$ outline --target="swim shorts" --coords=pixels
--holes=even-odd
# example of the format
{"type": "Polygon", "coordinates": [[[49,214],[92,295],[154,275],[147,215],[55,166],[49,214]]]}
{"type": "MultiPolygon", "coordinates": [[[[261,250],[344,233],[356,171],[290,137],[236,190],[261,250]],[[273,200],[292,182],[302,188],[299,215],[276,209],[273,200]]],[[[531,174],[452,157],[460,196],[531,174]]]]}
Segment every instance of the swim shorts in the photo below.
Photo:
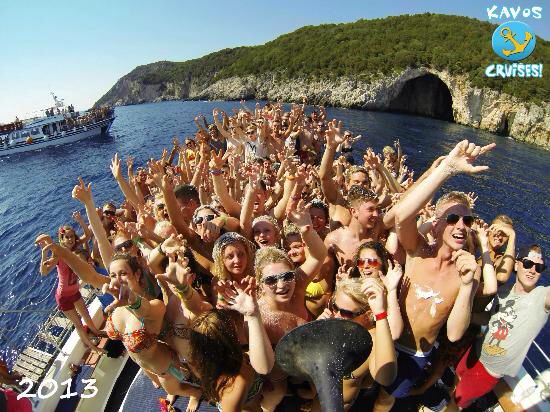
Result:
{"type": "Polygon", "coordinates": [[[74,303],[79,300],[81,296],[80,292],[77,292],[77,293],[70,296],[64,296],[56,294],[55,297],[57,304],[58,308],[62,311],[67,311],[75,309],[75,307],[74,303]]]}
{"type": "Polygon", "coordinates": [[[397,366],[397,376],[393,383],[384,389],[395,398],[403,398],[407,397],[412,388],[424,377],[425,368],[431,359],[432,350],[426,353],[421,353],[415,352],[408,348],[396,344],[397,366]]]}
{"type": "Polygon", "coordinates": [[[454,396],[457,404],[460,408],[466,408],[476,399],[484,395],[493,389],[499,381],[499,378],[492,376],[484,367],[472,346],[468,350],[464,355],[457,366],[456,373],[460,380],[456,387],[454,396]]]}

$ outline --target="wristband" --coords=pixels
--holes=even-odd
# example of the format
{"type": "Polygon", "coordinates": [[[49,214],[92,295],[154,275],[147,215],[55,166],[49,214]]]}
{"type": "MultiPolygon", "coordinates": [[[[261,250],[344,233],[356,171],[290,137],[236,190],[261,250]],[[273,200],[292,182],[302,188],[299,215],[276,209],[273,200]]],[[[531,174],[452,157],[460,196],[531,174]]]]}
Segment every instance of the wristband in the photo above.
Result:
{"type": "Polygon", "coordinates": [[[127,305],[129,309],[136,310],[138,310],[141,306],[142,300],[141,296],[138,295],[137,299],[135,300],[137,301],[130,305],[127,305]]]}
{"type": "Polygon", "coordinates": [[[167,256],[165,252],[162,249],[162,243],[160,243],[157,248],[157,249],[161,255],[165,257],[167,256]]]}
{"type": "Polygon", "coordinates": [[[386,311],[384,311],[380,313],[375,315],[375,317],[376,321],[381,321],[379,320],[387,319],[387,315],[388,316],[386,311]]]}
{"type": "Polygon", "coordinates": [[[189,300],[191,297],[194,291],[189,285],[185,285],[180,287],[181,286],[176,287],[174,291],[177,296],[183,301],[189,300]]]}
{"type": "Polygon", "coordinates": [[[223,174],[223,170],[221,169],[210,169],[210,173],[214,176],[219,176],[223,174]]]}
{"type": "Polygon", "coordinates": [[[294,180],[295,178],[295,176],[293,175],[287,175],[286,178],[288,180],[294,180]]]}

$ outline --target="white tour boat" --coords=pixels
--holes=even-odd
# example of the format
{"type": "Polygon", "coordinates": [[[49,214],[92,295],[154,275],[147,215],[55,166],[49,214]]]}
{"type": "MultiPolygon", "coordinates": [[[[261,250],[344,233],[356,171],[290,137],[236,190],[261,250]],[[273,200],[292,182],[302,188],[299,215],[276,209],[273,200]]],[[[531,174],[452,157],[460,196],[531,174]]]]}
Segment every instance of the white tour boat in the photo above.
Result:
{"type": "Polygon", "coordinates": [[[62,99],[57,98],[52,92],[56,107],[46,110],[46,116],[28,121],[21,121],[17,119],[12,123],[0,125],[0,156],[4,156],[73,142],[107,133],[115,118],[114,109],[106,107],[97,108],[84,112],[75,112],[71,105],[66,109],[62,99]]]}

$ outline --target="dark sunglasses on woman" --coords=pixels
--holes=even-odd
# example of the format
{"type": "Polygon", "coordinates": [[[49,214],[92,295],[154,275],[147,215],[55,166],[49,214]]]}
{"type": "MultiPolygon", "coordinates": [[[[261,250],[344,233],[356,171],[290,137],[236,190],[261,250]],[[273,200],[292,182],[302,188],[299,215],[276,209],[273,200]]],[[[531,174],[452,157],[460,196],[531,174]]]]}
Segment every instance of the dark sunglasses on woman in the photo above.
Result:
{"type": "Polygon", "coordinates": [[[330,299],[329,302],[329,309],[333,313],[339,313],[342,318],[349,319],[355,318],[362,315],[368,311],[368,307],[357,311],[353,311],[341,308],[340,309],[334,300],[335,299],[330,299]]]}
{"type": "Polygon", "coordinates": [[[268,286],[273,286],[277,284],[280,279],[284,282],[289,282],[295,279],[295,272],[293,271],[287,271],[289,272],[278,273],[280,274],[266,276],[262,279],[262,283],[266,284],[268,286]]]}
{"type": "Polygon", "coordinates": [[[205,216],[202,216],[196,217],[193,219],[193,223],[197,225],[201,224],[204,222],[206,222],[211,221],[215,219],[216,215],[209,215],[205,216]]]}

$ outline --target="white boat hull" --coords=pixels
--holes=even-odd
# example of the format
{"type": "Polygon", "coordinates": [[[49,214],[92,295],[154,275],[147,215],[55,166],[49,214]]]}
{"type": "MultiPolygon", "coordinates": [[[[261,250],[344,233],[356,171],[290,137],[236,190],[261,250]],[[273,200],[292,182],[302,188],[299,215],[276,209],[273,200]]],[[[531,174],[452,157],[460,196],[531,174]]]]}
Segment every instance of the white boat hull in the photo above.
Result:
{"type": "Polygon", "coordinates": [[[27,143],[25,140],[9,144],[4,144],[0,146],[0,156],[4,156],[8,155],[36,150],[52,146],[57,146],[63,144],[70,143],[107,133],[114,120],[114,117],[102,120],[98,122],[63,132],[58,132],[54,135],[48,136],[41,135],[37,137],[33,137],[31,143],[27,143]]]}

